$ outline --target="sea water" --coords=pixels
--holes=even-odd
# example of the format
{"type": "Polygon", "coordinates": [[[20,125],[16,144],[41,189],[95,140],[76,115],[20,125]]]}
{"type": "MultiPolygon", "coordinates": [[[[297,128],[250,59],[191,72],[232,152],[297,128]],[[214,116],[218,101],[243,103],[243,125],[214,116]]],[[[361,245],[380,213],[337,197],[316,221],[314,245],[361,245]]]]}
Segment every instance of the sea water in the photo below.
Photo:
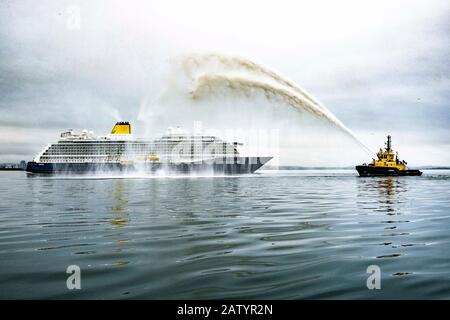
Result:
{"type": "Polygon", "coordinates": [[[252,175],[234,176],[133,176],[31,176],[23,172],[0,172],[0,298],[73,299],[244,299],[299,299],[304,298],[335,299],[450,299],[450,170],[426,170],[422,177],[392,177],[362,178],[353,170],[264,170],[252,175]],[[79,266],[81,289],[68,289],[68,266],[79,266]],[[379,268],[379,289],[367,285],[374,265],[379,268]]]}

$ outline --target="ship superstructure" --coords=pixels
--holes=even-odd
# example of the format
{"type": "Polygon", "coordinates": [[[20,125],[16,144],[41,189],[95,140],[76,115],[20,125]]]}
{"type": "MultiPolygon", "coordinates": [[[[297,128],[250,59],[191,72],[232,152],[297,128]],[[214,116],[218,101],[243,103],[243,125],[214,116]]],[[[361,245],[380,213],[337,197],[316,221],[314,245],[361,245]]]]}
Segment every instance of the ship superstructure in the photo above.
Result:
{"type": "Polygon", "coordinates": [[[160,169],[165,169],[184,172],[210,170],[214,172],[233,173],[252,173],[269,161],[272,157],[241,157],[237,149],[239,142],[229,143],[214,136],[189,134],[178,128],[169,128],[166,134],[155,140],[149,140],[135,139],[131,132],[131,126],[129,122],[117,122],[110,134],[103,136],[95,136],[93,132],[85,130],[78,134],[71,130],[62,133],[58,142],[46,146],[27,166],[27,171],[37,173],[74,172],[120,170],[139,170],[154,171],[160,169]]]}

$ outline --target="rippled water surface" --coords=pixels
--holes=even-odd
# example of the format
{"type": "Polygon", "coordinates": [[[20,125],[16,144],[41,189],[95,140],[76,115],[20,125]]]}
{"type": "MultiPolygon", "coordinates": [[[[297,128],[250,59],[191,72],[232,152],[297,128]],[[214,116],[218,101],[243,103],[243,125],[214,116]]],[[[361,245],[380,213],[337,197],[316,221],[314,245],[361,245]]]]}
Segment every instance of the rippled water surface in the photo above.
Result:
{"type": "Polygon", "coordinates": [[[450,299],[450,171],[427,170],[422,177],[399,177],[359,178],[353,170],[327,171],[303,171],[262,171],[258,174],[235,177],[131,177],[31,177],[22,172],[0,172],[0,298],[54,298],[58,299],[85,298],[93,299],[112,298],[184,299],[241,298],[276,299],[321,298],[353,299],[358,298],[427,298],[450,299]],[[81,269],[81,290],[68,290],[66,286],[66,267],[77,264],[81,269]],[[367,268],[372,264],[381,268],[381,290],[367,290],[367,268]]]}

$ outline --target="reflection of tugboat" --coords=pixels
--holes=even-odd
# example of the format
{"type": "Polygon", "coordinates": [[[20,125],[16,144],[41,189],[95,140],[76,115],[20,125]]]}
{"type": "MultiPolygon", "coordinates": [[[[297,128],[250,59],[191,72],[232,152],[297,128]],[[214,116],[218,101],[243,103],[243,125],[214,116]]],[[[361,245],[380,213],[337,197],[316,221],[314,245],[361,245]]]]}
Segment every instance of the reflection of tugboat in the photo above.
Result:
{"type": "Polygon", "coordinates": [[[380,150],[377,154],[378,160],[373,159],[372,163],[367,165],[365,164],[356,166],[356,170],[357,170],[360,176],[418,176],[422,175],[422,172],[418,170],[412,170],[408,169],[406,165],[406,161],[398,159],[397,153],[394,154],[394,152],[391,147],[391,138],[388,134],[387,141],[387,145],[384,151],[380,147],[380,150]]]}

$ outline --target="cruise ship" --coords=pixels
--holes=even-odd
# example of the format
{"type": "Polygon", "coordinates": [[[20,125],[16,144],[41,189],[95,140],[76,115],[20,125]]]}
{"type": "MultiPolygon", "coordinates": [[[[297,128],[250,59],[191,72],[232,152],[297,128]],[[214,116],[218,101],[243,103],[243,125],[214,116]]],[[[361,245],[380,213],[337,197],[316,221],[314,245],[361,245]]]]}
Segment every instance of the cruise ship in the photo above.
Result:
{"type": "Polygon", "coordinates": [[[95,136],[93,132],[85,130],[78,134],[71,130],[62,133],[58,142],[47,145],[32,161],[27,163],[26,171],[30,173],[84,173],[107,172],[147,172],[186,173],[236,174],[253,173],[269,161],[273,157],[244,157],[239,155],[238,146],[243,144],[237,142],[229,143],[214,136],[190,134],[184,132],[179,128],[169,128],[166,134],[159,138],[151,141],[134,138],[131,131],[131,124],[127,122],[116,122],[110,134],[103,136],[95,136]]]}

